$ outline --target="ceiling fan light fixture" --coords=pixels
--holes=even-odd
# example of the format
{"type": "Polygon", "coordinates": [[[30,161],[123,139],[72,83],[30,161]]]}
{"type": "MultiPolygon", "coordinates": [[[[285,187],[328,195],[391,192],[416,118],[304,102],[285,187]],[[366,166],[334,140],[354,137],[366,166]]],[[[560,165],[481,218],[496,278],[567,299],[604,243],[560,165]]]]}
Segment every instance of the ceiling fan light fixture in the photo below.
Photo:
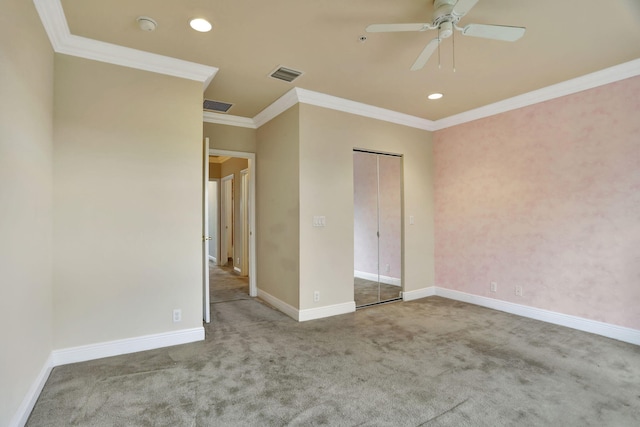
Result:
{"type": "MultiPolygon", "coordinates": [[[[477,24],[472,23],[460,28],[457,24],[480,0],[433,0],[434,7],[432,22],[422,23],[378,24],[372,24],[366,27],[366,31],[376,33],[399,32],[419,32],[431,30],[437,30],[439,34],[428,43],[409,70],[414,71],[422,69],[437,49],[439,55],[439,45],[445,39],[453,36],[455,30],[460,31],[463,35],[468,36],[505,41],[516,41],[524,35],[526,28],[522,27],[499,25],[477,24]]],[[[453,69],[455,73],[455,60],[453,69]]]]}
{"type": "Polygon", "coordinates": [[[201,18],[195,18],[190,21],[190,24],[191,28],[199,32],[207,32],[211,30],[212,28],[212,24],[205,19],[201,18]]]}
{"type": "Polygon", "coordinates": [[[428,99],[433,100],[435,100],[439,99],[443,97],[443,94],[441,93],[433,93],[429,95],[428,94],[428,99]]]}

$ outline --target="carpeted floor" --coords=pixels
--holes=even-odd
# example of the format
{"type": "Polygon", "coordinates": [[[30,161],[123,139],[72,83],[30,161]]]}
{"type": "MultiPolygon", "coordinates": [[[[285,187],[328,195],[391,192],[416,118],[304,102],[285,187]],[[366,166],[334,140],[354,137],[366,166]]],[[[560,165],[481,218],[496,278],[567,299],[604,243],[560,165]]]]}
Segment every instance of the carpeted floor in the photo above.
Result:
{"type": "Polygon", "coordinates": [[[373,304],[379,302],[386,301],[400,297],[401,287],[372,281],[356,277],[354,280],[354,300],[357,307],[369,304],[373,304]],[[378,291],[378,285],[380,288],[378,291]]]}
{"type": "Polygon", "coordinates": [[[28,426],[490,426],[638,426],[640,414],[640,347],[573,330],[437,297],[414,301],[376,306],[345,315],[299,323],[254,299],[244,298],[212,304],[213,322],[205,327],[207,341],[58,367],[53,370],[29,419],[28,426]]]}
{"type": "Polygon", "coordinates": [[[210,299],[211,303],[216,303],[247,299],[252,299],[249,295],[249,278],[240,276],[236,274],[231,266],[215,266],[210,263],[210,299]]]}

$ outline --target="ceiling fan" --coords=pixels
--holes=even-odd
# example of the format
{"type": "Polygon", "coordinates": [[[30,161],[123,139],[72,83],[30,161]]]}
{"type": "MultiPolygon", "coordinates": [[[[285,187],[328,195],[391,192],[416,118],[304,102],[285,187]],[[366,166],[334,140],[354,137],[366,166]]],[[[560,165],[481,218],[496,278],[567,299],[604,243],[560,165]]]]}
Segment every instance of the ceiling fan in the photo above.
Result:
{"type": "Polygon", "coordinates": [[[451,36],[454,30],[460,31],[463,35],[505,41],[516,41],[524,35],[526,28],[522,27],[479,24],[469,24],[464,27],[460,27],[456,24],[472,9],[479,0],[434,0],[433,23],[380,24],[371,24],[365,30],[370,33],[385,32],[400,32],[415,31],[420,32],[438,29],[438,36],[429,42],[411,67],[412,72],[423,68],[431,56],[435,52],[442,40],[451,36]]]}

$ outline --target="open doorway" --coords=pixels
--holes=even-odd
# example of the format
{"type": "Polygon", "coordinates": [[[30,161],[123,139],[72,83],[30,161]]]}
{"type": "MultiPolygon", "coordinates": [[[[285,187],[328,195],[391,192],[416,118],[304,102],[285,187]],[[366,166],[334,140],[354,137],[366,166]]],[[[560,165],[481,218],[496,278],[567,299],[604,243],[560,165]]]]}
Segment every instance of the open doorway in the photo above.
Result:
{"type": "Polygon", "coordinates": [[[255,213],[253,208],[255,204],[255,154],[211,149],[209,153],[209,182],[219,182],[218,191],[209,191],[216,194],[215,201],[209,210],[214,213],[209,215],[210,224],[217,212],[219,234],[210,232],[212,237],[211,246],[215,246],[217,256],[209,264],[211,275],[211,300],[214,304],[218,300],[228,298],[237,299],[241,297],[257,296],[257,289],[255,277],[256,266],[255,255],[255,213]]]}

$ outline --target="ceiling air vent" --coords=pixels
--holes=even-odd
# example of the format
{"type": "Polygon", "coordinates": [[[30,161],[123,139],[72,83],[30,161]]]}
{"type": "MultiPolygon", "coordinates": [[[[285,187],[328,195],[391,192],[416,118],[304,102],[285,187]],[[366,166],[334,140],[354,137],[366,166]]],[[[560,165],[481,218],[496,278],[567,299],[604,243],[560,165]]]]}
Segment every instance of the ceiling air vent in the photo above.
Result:
{"type": "Polygon", "coordinates": [[[273,71],[270,75],[270,77],[288,82],[291,82],[303,74],[301,71],[299,71],[284,67],[280,67],[273,71]]]}
{"type": "Polygon", "coordinates": [[[223,113],[227,113],[233,104],[218,101],[210,100],[205,99],[203,105],[204,110],[215,112],[223,113]]]}

